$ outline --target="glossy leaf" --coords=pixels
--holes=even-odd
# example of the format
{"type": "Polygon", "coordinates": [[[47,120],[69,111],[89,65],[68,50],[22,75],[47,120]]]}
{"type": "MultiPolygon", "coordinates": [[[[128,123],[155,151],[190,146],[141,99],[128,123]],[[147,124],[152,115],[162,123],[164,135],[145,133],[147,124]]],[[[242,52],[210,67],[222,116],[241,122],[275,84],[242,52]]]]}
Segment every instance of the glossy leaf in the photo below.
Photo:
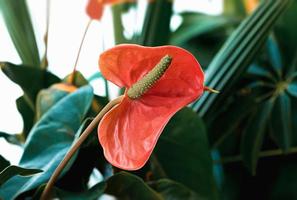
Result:
{"type": "Polygon", "coordinates": [[[21,158],[20,166],[26,168],[35,168],[42,169],[45,173],[29,178],[14,177],[5,184],[2,187],[0,191],[0,197],[6,199],[11,199],[12,197],[16,197],[22,193],[33,189],[46,182],[62,159],[72,144],[75,137],[75,133],[80,125],[91,104],[93,97],[93,92],[91,87],[87,86],[78,90],[64,98],[56,104],[36,123],[28,137],[24,148],[24,152],[21,158]]]}
{"type": "Polygon", "coordinates": [[[2,132],[0,132],[0,139],[1,137],[3,138],[8,142],[12,144],[19,145],[23,144],[22,143],[22,138],[21,134],[10,134],[2,132]]]}
{"type": "Polygon", "coordinates": [[[150,188],[143,180],[136,176],[126,172],[121,172],[114,175],[107,180],[107,187],[105,191],[105,193],[112,195],[118,198],[119,199],[133,199],[150,200],[154,199],[155,200],[163,200],[162,196],[150,188]]]}
{"type": "Polygon", "coordinates": [[[24,137],[25,138],[27,137],[34,123],[34,108],[33,108],[28,104],[24,95],[20,97],[16,100],[17,111],[18,110],[22,117],[23,121],[23,129],[22,134],[24,137]]]}
{"type": "Polygon", "coordinates": [[[11,38],[18,53],[21,59],[23,64],[33,67],[40,67],[40,60],[37,46],[34,34],[34,32],[29,13],[26,2],[25,0],[0,0],[0,9],[4,18],[5,23],[11,38]]]}
{"type": "Polygon", "coordinates": [[[154,190],[162,195],[163,199],[170,200],[203,200],[208,198],[204,198],[198,195],[194,192],[188,188],[181,184],[177,182],[173,181],[169,179],[160,179],[159,181],[153,182],[149,184],[154,190]]]}
{"type": "Polygon", "coordinates": [[[93,200],[97,199],[103,194],[106,187],[106,183],[104,182],[100,182],[92,187],[86,191],[81,192],[77,193],[73,192],[69,192],[58,189],[56,189],[55,193],[56,193],[58,198],[60,199],[67,200],[93,200]]]}
{"type": "Polygon", "coordinates": [[[21,65],[16,65],[9,63],[1,63],[1,68],[5,75],[12,80],[12,81],[20,86],[24,92],[27,103],[34,109],[35,102],[36,98],[37,95],[40,90],[60,81],[60,79],[56,76],[51,73],[46,71],[46,70],[35,68],[31,68],[21,65]]]}
{"type": "Polygon", "coordinates": [[[201,196],[210,199],[216,199],[217,197],[215,185],[212,172],[212,162],[208,145],[206,130],[202,121],[195,113],[188,108],[184,108],[175,115],[170,121],[164,130],[159,140],[154,152],[166,175],[171,179],[179,182],[187,186],[201,196]]]}
{"type": "Polygon", "coordinates": [[[10,165],[10,162],[0,155],[0,171],[1,171],[10,165]]]}
{"type": "Polygon", "coordinates": [[[11,178],[17,175],[22,176],[31,176],[44,171],[37,169],[29,169],[16,166],[12,165],[11,165],[9,166],[0,172],[0,186],[6,182],[11,178]]]}
{"type": "Polygon", "coordinates": [[[292,113],[291,102],[290,97],[286,94],[284,93],[279,95],[279,97],[275,100],[274,107],[272,111],[270,126],[271,126],[271,131],[274,137],[276,137],[277,141],[279,145],[284,151],[286,153],[289,149],[291,147],[292,135],[293,134],[292,129],[292,113]]]}
{"type": "Polygon", "coordinates": [[[261,149],[264,137],[272,109],[274,104],[274,100],[271,100],[264,103],[263,103],[258,106],[258,112],[253,115],[248,123],[242,138],[241,147],[241,153],[243,161],[252,174],[255,175],[259,153],[261,149]]]}
{"type": "Polygon", "coordinates": [[[53,87],[56,85],[53,85],[53,86],[47,89],[44,89],[39,92],[36,101],[36,108],[35,119],[38,120],[54,105],[63,98],[69,94],[69,92],[58,88],[53,87]]]}

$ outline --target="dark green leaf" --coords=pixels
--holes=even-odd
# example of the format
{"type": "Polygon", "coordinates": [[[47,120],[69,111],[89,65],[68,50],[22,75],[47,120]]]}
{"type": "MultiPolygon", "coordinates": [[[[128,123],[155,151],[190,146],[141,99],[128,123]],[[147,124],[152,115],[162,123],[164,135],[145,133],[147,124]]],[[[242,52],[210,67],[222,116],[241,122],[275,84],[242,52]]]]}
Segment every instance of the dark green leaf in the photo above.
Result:
{"type": "Polygon", "coordinates": [[[10,134],[2,132],[0,132],[0,138],[2,137],[8,142],[12,144],[19,145],[23,144],[22,143],[22,135],[20,134],[10,134]]]}
{"type": "Polygon", "coordinates": [[[91,188],[86,191],[78,193],[69,192],[58,189],[56,189],[57,198],[58,197],[60,198],[58,199],[69,200],[95,200],[97,199],[103,194],[106,187],[106,183],[104,182],[100,182],[91,188]]]}
{"type": "Polygon", "coordinates": [[[41,172],[43,172],[43,170],[35,169],[24,168],[12,165],[10,165],[2,171],[0,173],[0,186],[13,177],[17,175],[24,176],[31,176],[41,172]]]}
{"type": "Polygon", "coordinates": [[[279,96],[275,101],[273,109],[271,115],[271,120],[270,127],[271,125],[271,130],[270,130],[275,138],[276,138],[277,142],[282,149],[283,149],[285,153],[288,152],[288,151],[291,146],[292,134],[293,134],[292,129],[292,113],[291,102],[290,97],[285,93],[283,93],[279,95],[279,96]]]}
{"type": "Polygon", "coordinates": [[[1,68],[5,75],[21,87],[25,94],[25,98],[30,107],[34,110],[35,101],[37,95],[40,90],[60,81],[60,79],[54,75],[47,71],[42,69],[34,68],[27,67],[22,65],[18,66],[10,63],[1,63],[1,68]]]}
{"type": "Polygon", "coordinates": [[[286,199],[290,200],[297,199],[297,192],[296,188],[297,182],[296,176],[297,178],[297,167],[296,162],[292,161],[291,163],[284,163],[281,167],[274,183],[270,194],[270,198],[269,199],[273,200],[286,199]]]}
{"type": "Polygon", "coordinates": [[[168,200],[201,200],[206,199],[199,196],[194,192],[188,188],[181,184],[168,179],[161,179],[157,181],[150,183],[150,185],[154,190],[162,195],[163,199],[168,200]]]}
{"type": "Polygon", "coordinates": [[[252,174],[255,175],[259,153],[261,149],[263,141],[264,136],[266,131],[266,127],[271,113],[272,107],[273,109],[274,100],[270,100],[258,105],[258,111],[251,117],[250,121],[249,121],[242,138],[241,147],[241,153],[243,161],[252,174]]]}
{"type": "Polygon", "coordinates": [[[40,60],[37,46],[31,21],[27,6],[25,0],[0,0],[0,11],[1,11],[8,30],[17,51],[24,65],[27,65],[35,67],[40,67],[40,60]]]}
{"type": "MultiPolygon", "coordinates": [[[[296,55],[297,47],[297,37],[296,39],[297,31],[296,21],[297,13],[296,11],[297,7],[297,2],[296,0],[292,0],[289,7],[282,17],[281,17],[276,26],[275,31],[276,38],[278,39],[279,45],[282,53],[284,64],[284,66],[288,67],[292,67],[289,62],[293,60],[296,55]]],[[[289,68],[284,71],[289,72],[289,68]]]]}
{"type": "Polygon", "coordinates": [[[30,105],[27,102],[24,96],[20,96],[16,101],[16,105],[18,110],[22,117],[23,121],[23,135],[25,139],[28,135],[33,125],[34,121],[34,111],[30,105]]]}
{"type": "Polygon", "coordinates": [[[151,200],[161,200],[163,199],[160,194],[159,194],[150,188],[143,180],[136,176],[126,172],[121,172],[114,175],[107,180],[107,187],[105,191],[105,193],[110,194],[118,198],[119,199],[132,199],[151,200]]]}
{"type": "MultiPolygon", "coordinates": [[[[41,169],[45,172],[31,178],[14,177],[3,185],[0,191],[0,197],[7,199],[12,199],[12,197],[16,197],[22,193],[36,188],[47,181],[70,147],[75,139],[75,133],[78,129],[85,115],[89,109],[93,98],[93,92],[90,86],[86,86],[68,95],[56,104],[46,113],[42,117],[35,125],[31,131],[25,145],[25,149],[20,162],[20,166],[26,168],[36,168],[41,169]]],[[[63,174],[68,170],[70,166],[67,166],[63,174]]]]}
{"type": "Polygon", "coordinates": [[[1,171],[10,165],[10,162],[5,159],[5,158],[0,155],[0,171],[1,171]]]}
{"type": "Polygon", "coordinates": [[[211,199],[216,199],[217,195],[216,192],[216,188],[213,177],[212,170],[212,162],[208,145],[206,130],[202,121],[190,108],[184,108],[175,115],[166,126],[158,142],[154,152],[158,160],[169,178],[184,184],[192,189],[201,196],[211,199]]]}
{"type": "Polygon", "coordinates": [[[141,36],[140,37],[138,43],[139,44],[147,46],[157,46],[164,45],[168,44],[168,41],[170,33],[170,22],[172,13],[172,9],[173,5],[172,1],[162,0],[156,0],[149,3],[146,12],[144,23],[142,30],[141,36]]]}
{"type": "Polygon", "coordinates": [[[232,25],[232,21],[223,16],[212,16],[195,13],[182,13],[181,15],[183,19],[183,21],[180,27],[173,33],[172,34],[171,40],[170,42],[175,45],[181,45],[193,38],[198,37],[202,35],[206,35],[212,32],[220,31],[221,33],[222,29],[224,29],[228,28],[228,26],[232,25]]]}

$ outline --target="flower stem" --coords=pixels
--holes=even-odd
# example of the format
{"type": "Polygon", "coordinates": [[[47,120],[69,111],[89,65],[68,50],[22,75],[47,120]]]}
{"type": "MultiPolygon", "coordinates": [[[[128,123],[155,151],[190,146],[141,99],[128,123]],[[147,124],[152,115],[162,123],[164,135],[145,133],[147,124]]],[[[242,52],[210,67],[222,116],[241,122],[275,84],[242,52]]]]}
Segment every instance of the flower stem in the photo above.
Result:
{"type": "Polygon", "coordinates": [[[50,199],[50,194],[51,190],[62,171],[72,157],[82,144],[87,138],[93,130],[98,124],[101,119],[109,110],[122,101],[123,97],[124,96],[119,96],[119,97],[113,100],[106,105],[93,120],[90,124],[83,132],[76,142],[73,145],[67,153],[64,158],[60,163],[52,175],[43,192],[40,199],[42,200],[46,200],[50,199]]]}
{"type": "Polygon", "coordinates": [[[70,77],[70,84],[72,84],[72,86],[75,82],[75,74],[77,67],[78,62],[82,48],[84,42],[86,37],[86,35],[92,21],[92,20],[91,18],[88,22],[83,35],[80,45],[77,56],[75,62],[74,66],[73,71],[70,77]]]}

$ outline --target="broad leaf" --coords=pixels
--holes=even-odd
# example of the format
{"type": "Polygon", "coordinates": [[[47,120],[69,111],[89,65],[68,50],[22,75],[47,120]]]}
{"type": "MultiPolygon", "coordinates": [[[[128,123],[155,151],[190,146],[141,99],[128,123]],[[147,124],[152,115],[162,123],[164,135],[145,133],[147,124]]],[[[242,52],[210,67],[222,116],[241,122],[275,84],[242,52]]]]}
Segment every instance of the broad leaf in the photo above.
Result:
{"type": "Polygon", "coordinates": [[[198,37],[202,35],[206,35],[217,31],[221,31],[231,25],[232,25],[232,21],[229,19],[223,16],[214,16],[206,15],[195,13],[182,13],[181,15],[183,19],[183,21],[181,25],[172,35],[170,42],[175,45],[181,45],[193,38],[198,37]]]}
{"type": "Polygon", "coordinates": [[[2,171],[0,173],[0,188],[2,184],[3,184],[11,178],[17,175],[24,176],[31,176],[36,174],[42,172],[42,170],[36,169],[23,168],[18,166],[10,165],[2,171]]]}
{"type": "Polygon", "coordinates": [[[64,191],[59,189],[56,189],[56,194],[59,199],[68,200],[93,200],[97,199],[103,194],[106,187],[106,183],[104,182],[100,182],[91,188],[83,192],[77,193],[64,191]]]}
{"type": "Polygon", "coordinates": [[[10,162],[5,159],[5,158],[0,155],[0,171],[1,171],[10,165],[10,162]]]}
{"type": "Polygon", "coordinates": [[[21,65],[16,65],[9,63],[1,63],[1,68],[5,75],[21,87],[25,94],[26,100],[29,105],[30,106],[34,108],[36,97],[38,93],[41,89],[46,88],[54,83],[56,83],[60,81],[58,77],[49,72],[48,71],[36,68],[32,68],[21,65]]]}
{"type": "Polygon", "coordinates": [[[23,192],[31,190],[46,182],[62,159],[74,141],[75,133],[78,129],[85,115],[89,109],[93,98],[93,92],[90,86],[86,86],[68,95],[52,107],[47,113],[43,115],[39,122],[35,124],[26,142],[24,152],[20,162],[20,166],[26,168],[33,168],[42,169],[45,173],[29,178],[14,177],[1,187],[0,196],[5,199],[10,199],[19,195],[23,192]]]}
{"type": "Polygon", "coordinates": [[[22,133],[25,139],[27,137],[34,123],[34,108],[33,108],[28,104],[24,95],[20,97],[16,100],[17,111],[18,110],[22,117],[23,121],[23,131],[22,133]]]}
{"type": "Polygon", "coordinates": [[[154,152],[165,173],[169,178],[184,184],[195,191],[201,196],[211,199],[216,199],[217,195],[216,192],[216,188],[213,177],[212,170],[212,162],[209,149],[206,131],[203,123],[199,117],[189,108],[184,108],[175,115],[166,126],[158,142],[154,152]]]}
{"type": "Polygon", "coordinates": [[[107,187],[105,191],[105,193],[112,195],[118,198],[119,199],[132,199],[151,200],[163,200],[163,199],[160,194],[159,194],[150,188],[143,180],[136,176],[126,172],[121,172],[114,175],[107,180],[107,187]]]}
{"type": "Polygon", "coordinates": [[[0,132],[0,139],[1,137],[3,138],[8,142],[12,144],[19,145],[21,145],[23,141],[22,141],[23,139],[21,134],[10,134],[2,132],[0,132]]]}
{"type": "Polygon", "coordinates": [[[40,60],[36,42],[32,25],[26,2],[25,0],[0,0],[0,11],[1,11],[8,30],[12,40],[19,55],[24,65],[28,65],[34,67],[40,67],[40,60]]]}
{"type": "Polygon", "coordinates": [[[149,184],[154,190],[162,195],[163,199],[168,200],[203,200],[206,199],[199,196],[194,192],[188,188],[181,184],[177,182],[173,181],[169,179],[160,179],[160,180],[153,182],[149,184]]]}

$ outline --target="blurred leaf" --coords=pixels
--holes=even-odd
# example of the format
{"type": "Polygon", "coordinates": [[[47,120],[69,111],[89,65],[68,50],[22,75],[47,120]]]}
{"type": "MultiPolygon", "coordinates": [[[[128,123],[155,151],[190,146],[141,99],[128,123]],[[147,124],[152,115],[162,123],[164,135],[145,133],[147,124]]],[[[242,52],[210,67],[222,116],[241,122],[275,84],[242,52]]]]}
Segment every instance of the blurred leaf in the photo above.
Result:
{"type": "Polygon", "coordinates": [[[23,133],[24,138],[28,138],[27,137],[33,125],[34,121],[34,111],[30,105],[29,106],[24,96],[20,96],[16,101],[17,110],[18,110],[22,117],[23,121],[23,130],[22,135],[23,133]]]}
{"type": "Polygon", "coordinates": [[[205,84],[209,87],[214,88],[222,92],[218,95],[214,95],[209,93],[204,93],[202,97],[192,107],[208,122],[208,117],[212,116],[212,113],[217,111],[228,96],[231,88],[239,79],[250,64],[252,60],[256,57],[259,51],[262,47],[271,29],[279,17],[286,9],[289,4],[290,0],[269,0],[267,1],[263,1],[255,11],[243,21],[237,29],[233,33],[211,63],[206,72],[206,77],[205,84]]]}
{"type": "Polygon", "coordinates": [[[2,14],[9,33],[17,51],[24,65],[35,67],[40,67],[40,60],[38,50],[32,25],[28,9],[25,0],[0,0],[0,10],[2,14]]]}
{"type": "Polygon", "coordinates": [[[297,81],[293,81],[295,82],[291,82],[288,86],[287,90],[289,94],[296,98],[297,98],[297,81]]]}
{"type": "Polygon", "coordinates": [[[166,174],[169,178],[179,182],[191,188],[200,196],[211,199],[216,199],[217,197],[215,184],[212,172],[212,162],[208,145],[206,130],[202,121],[190,108],[185,108],[180,111],[169,121],[160,137],[160,138],[154,151],[156,157],[163,168],[166,174]]]}
{"type": "MultiPolygon", "coordinates": [[[[93,92],[90,86],[86,86],[68,95],[52,107],[35,125],[31,131],[25,145],[24,152],[20,162],[20,166],[26,168],[36,168],[41,169],[45,172],[31,178],[14,177],[3,185],[0,191],[0,197],[7,199],[15,198],[22,193],[36,188],[47,181],[68,150],[72,144],[75,137],[75,133],[79,127],[85,115],[89,109],[93,98],[93,92]]],[[[68,166],[63,173],[64,174],[70,166],[68,166]]]]}
{"type": "Polygon", "coordinates": [[[261,149],[266,128],[268,121],[269,120],[272,108],[273,108],[274,100],[270,100],[258,105],[258,112],[254,114],[251,118],[249,122],[248,122],[243,135],[241,145],[241,153],[243,161],[252,174],[255,175],[259,153],[261,149]]]}
{"type": "Polygon", "coordinates": [[[173,5],[172,1],[164,0],[156,0],[149,3],[147,8],[141,35],[138,39],[138,44],[144,45],[147,46],[157,46],[164,45],[168,44],[168,41],[170,33],[170,22],[172,14],[172,9],[173,5]]]}
{"type": "Polygon", "coordinates": [[[275,183],[273,183],[273,186],[270,194],[270,198],[271,200],[288,199],[297,199],[297,192],[296,188],[297,182],[296,176],[297,178],[297,166],[295,161],[290,162],[292,163],[285,163],[281,166],[276,178],[275,183]]]}
{"type": "Polygon", "coordinates": [[[0,132],[0,139],[1,137],[3,138],[8,142],[12,144],[19,145],[23,144],[22,143],[22,136],[19,134],[10,134],[2,132],[0,132]]]}
{"type": "Polygon", "coordinates": [[[282,70],[283,66],[281,57],[280,50],[277,43],[275,38],[273,37],[269,37],[267,41],[267,49],[269,57],[270,62],[271,60],[272,68],[279,77],[283,76],[282,75],[282,70]]]}
{"type": "Polygon", "coordinates": [[[97,79],[103,78],[105,77],[103,77],[101,72],[97,72],[92,75],[87,79],[88,81],[89,82],[90,82],[97,79]]]}
{"type": "Polygon", "coordinates": [[[91,188],[86,191],[78,193],[69,192],[61,190],[57,188],[56,189],[56,193],[59,199],[68,200],[95,200],[97,199],[103,194],[106,187],[106,186],[105,182],[101,182],[95,185],[91,188]]]}
{"type": "Polygon", "coordinates": [[[73,85],[77,87],[79,87],[83,86],[88,85],[88,82],[82,74],[78,71],[76,71],[73,75],[72,73],[66,76],[63,80],[64,83],[67,83],[73,85]],[[74,81],[72,83],[72,77],[74,81]]]}
{"type": "Polygon", "coordinates": [[[0,171],[1,171],[10,165],[10,162],[0,155],[0,171]]]}
{"type": "Polygon", "coordinates": [[[43,172],[43,170],[35,169],[28,169],[12,165],[9,166],[0,172],[0,186],[10,179],[11,178],[17,175],[24,176],[31,176],[41,172],[43,172]]]}
{"type": "Polygon", "coordinates": [[[24,92],[27,103],[34,109],[35,102],[36,98],[37,95],[40,90],[60,81],[60,79],[51,73],[45,70],[36,68],[32,68],[21,65],[18,66],[10,63],[1,63],[1,68],[5,75],[12,80],[12,81],[20,86],[24,92]]]}
{"type": "Polygon", "coordinates": [[[107,187],[105,191],[105,193],[112,195],[118,198],[119,199],[132,199],[151,200],[163,200],[162,196],[150,188],[147,184],[143,182],[143,180],[136,176],[126,172],[121,172],[114,175],[107,180],[107,187]]]}
{"type": "Polygon", "coordinates": [[[123,3],[119,4],[116,4],[112,6],[113,23],[114,31],[115,44],[130,43],[130,41],[129,40],[125,38],[124,33],[125,28],[124,28],[122,20],[122,15],[126,12],[127,12],[130,7],[135,5],[135,3],[123,3]]]}
{"type": "Polygon", "coordinates": [[[225,29],[228,26],[232,25],[232,21],[229,19],[223,16],[213,16],[196,13],[182,13],[181,15],[183,19],[183,21],[180,27],[173,33],[172,34],[171,40],[170,42],[175,45],[181,45],[188,41],[194,37],[198,37],[202,35],[208,34],[211,32],[221,31],[221,29],[225,29]]]}
{"type": "Polygon", "coordinates": [[[271,121],[270,125],[271,127],[271,131],[273,135],[276,139],[280,147],[282,148],[285,153],[288,152],[288,151],[291,146],[292,136],[293,132],[292,131],[292,122],[291,113],[292,111],[291,106],[291,102],[290,98],[287,94],[283,93],[279,95],[279,96],[275,101],[271,116],[271,121]]]}
{"type": "Polygon", "coordinates": [[[170,200],[201,200],[206,199],[199,196],[194,192],[188,188],[181,184],[168,179],[160,179],[159,181],[153,182],[149,184],[154,190],[162,195],[163,199],[170,200]]]}
{"type": "Polygon", "coordinates": [[[229,15],[239,17],[244,17],[246,16],[246,12],[243,0],[225,0],[224,3],[224,13],[225,15],[229,15]]]}
{"type": "MultiPolygon", "coordinates": [[[[286,64],[285,65],[286,67],[290,67],[289,62],[294,59],[296,50],[297,50],[297,37],[296,39],[297,31],[296,21],[297,13],[296,14],[297,6],[297,2],[296,0],[292,0],[289,7],[282,17],[279,19],[275,29],[275,34],[278,39],[282,54],[284,58],[283,60],[286,64]]],[[[288,71],[288,69],[285,70],[288,71]]]]}

